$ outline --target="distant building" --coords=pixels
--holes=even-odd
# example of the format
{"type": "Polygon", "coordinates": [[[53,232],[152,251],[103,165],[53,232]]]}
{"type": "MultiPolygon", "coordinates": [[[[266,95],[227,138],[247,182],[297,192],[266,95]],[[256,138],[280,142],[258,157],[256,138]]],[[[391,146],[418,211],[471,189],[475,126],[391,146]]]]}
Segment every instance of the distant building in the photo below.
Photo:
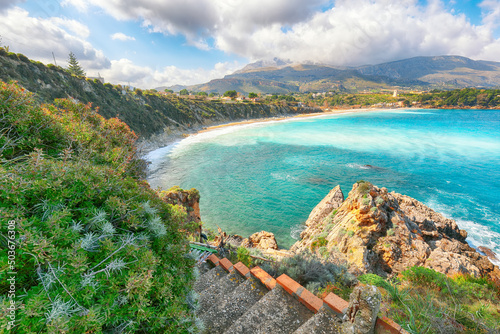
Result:
{"type": "Polygon", "coordinates": [[[393,95],[393,97],[397,97],[398,95],[398,91],[396,90],[394,90],[393,95]]]}

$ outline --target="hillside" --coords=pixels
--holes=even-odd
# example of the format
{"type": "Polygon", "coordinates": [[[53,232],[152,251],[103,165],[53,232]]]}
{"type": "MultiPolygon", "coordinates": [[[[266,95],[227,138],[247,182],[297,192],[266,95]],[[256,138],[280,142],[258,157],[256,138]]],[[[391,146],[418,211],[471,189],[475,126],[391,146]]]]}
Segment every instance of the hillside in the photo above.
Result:
{"type": "Polygon", "coordinates": [[[187,212],[179,206],[167,204],[162,198],[163,194],[152,189],[142,178],[144,163],[136,158],[135,136],[125,124],[116,118],[105,119],[89,106],[58,99],[55,104],[39,104],[31,93],[17,85],[0,82],[0,203],[1,228],[0,251],[0,303],[2,311],[0,318],[0,332],[23,333],[118,333],[125,331],[147,333],[185,333],[193,329],[193,321],[186,301],[193,277],[192,267],[194,262],[185,256],[187,245],[186,233],[191,228],[182,221],[187,212]]]}
{"type": "Polygon", "coordinates": [[[36,98],[42,102],[51,102],[57,98],[67,98],[84,103],[91,103],[95,107],[99,107],[99,113],[106,118],[116,117],[128,124],[132,130],[142,138],[149,138],[154,135],[176,132],[182,133],[190,129],[200,129],[204,126],[245,119],[280,116],[298,113],[306,113],[314,111],[310,109],[284,106],[277,104],[255,104],[251,103],[243,104],[223,103],[219,100],[192,99],[179,97],[173,94],[160,94],[153,90],[144,90],[136,89],[132,91],[120,85],[104,84],[97,80],[73,76],[62,68],[51,65],[46,66],[42,63],[30,60],[22,54],[7,53],[0,48],[0,80],[7,82],[14,80],[28,90],[36,93],[36,98]]]}
{"type": "Polygon", "coordinates": [[[354,92],[377,89],[386,89],[396,86],[410,87],[416,89],[448,89],[468,87],[500,87],[500,63],[488,61],[476,61],[468,58],[456,56],[440,56],[438,57],[418,57],[375,65],[368,65],[348,68],[314,64],[291,64],[287,62],[277,60],[269,62],[262,61],[251,64],[236,72],[221,79],[213,80],[205,84],[195,85],[187,88],[194,91],[221,92],[231,89],[235,89],[246,93],[250,92],[271,93],[323,91],[333,90],[348,92],[354,92]]]}

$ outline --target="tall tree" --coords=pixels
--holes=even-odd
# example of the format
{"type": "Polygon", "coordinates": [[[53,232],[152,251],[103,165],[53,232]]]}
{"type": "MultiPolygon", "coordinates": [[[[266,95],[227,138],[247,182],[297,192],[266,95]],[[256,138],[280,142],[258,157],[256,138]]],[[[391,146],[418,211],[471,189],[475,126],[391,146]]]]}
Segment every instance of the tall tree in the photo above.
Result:
{"type": "Polygon", "coordinates": [[[69,53],[68,66],[68,72],[74,75],[79,76],[85,76],[86,74],[82,67],[80,65],[76,57],[72,52],[69,53]]]}

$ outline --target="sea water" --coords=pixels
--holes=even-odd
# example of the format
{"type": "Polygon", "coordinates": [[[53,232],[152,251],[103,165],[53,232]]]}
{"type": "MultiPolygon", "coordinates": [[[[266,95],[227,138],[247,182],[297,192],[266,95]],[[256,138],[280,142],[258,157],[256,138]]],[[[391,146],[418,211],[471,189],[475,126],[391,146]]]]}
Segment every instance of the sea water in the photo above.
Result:
{"type": "Polygon", "coordinates": [[[474,246],[485,245],[500,254],[500,110],[388,110],[362,113],[351,113],[227,127],[195,135],[174,144],[150,153],[146,158],[151,162],[148,179],[152,186],[167,189],[177,184],[185,189],[197,188],[201,195],[201,215],[206,227],[213,228],[220,226],[225,232],[245,236],[263,230],[274,233],[280,247],[289,247],[296,241],[310,212],[333,187],[340,185],[346,197],[355,182],[361,180],[413,197],[446,216],[456,220],[460,228],[469,232],[468,241],[474,246]]]}

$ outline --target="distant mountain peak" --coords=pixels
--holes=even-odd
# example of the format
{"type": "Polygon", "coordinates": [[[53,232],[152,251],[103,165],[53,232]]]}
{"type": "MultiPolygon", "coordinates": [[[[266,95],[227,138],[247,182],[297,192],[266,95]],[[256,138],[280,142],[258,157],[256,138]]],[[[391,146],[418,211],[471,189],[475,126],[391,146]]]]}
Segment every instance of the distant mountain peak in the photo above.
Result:
{"type": "Polygon", "coordinates": [[[278,68],[292,64],[293,63],[289,60],[284,60],[277,57],[276,57],[272,59],[265,59],[254,62],[247,65],[243,68],[242,69],[235,72],[236,73],[243,73],[261,69],[266,68],[278,68]]]}
{"type": "Polygon", "coordinates": [[[369,90],[390,89],[397,86],[419,90],[438,89],[449,89],[467,87],[500,87],[500,62],[476,60],[454,55],[443,56],[420,56],[374,65],[368,65],[352,67],[305,62],[299,63],[277,58],[257,61],[246,66],[242,69],[221,79],[213,80],[207,83],[188,87],[189,90],[222,93],[228,90],[236,90],[242,93],[252,92],[263,93],[316,92],[333,90],[338,91],[355,92],[369,90]]]}

